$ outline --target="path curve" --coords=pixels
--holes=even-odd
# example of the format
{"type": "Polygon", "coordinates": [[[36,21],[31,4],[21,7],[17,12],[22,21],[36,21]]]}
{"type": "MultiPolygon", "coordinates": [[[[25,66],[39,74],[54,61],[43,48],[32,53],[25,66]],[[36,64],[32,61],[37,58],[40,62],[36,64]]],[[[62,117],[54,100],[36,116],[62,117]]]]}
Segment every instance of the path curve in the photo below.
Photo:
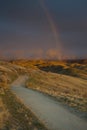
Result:
{"type": "Polygon", "coordinates": [[[51,98],[43,94],[33,90],[25,88],[24,85],[25,81],[27,80],[27,76],[20,76],[12,85],[12,90],[15,94],[16,92],[17,97],[19,97],[27,107],[33,111],[31,112],[34,112],[37,117],[47,125],[50,130],[87,130],[87,122],[84,120],[71,113],[68,109],[64,107],[59,103],[51,98]]]}

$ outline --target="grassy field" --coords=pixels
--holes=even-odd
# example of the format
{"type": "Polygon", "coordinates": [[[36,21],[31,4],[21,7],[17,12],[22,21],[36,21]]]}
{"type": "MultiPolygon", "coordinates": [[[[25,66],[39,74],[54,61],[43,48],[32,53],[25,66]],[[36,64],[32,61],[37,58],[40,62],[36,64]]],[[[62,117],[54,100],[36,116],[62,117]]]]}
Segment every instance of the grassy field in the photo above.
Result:
{"type": "Polygon", "coordinates": [[[76,60],[62,61],[58,61],[40,60],[25,60],[20,60],[18,61],[13,61],[13,64],[16,64],[26,68],[29,75],[29,79],[26,83],[26,87],[29,88],[45,93],[54,97],[60,101],[67,104],[72,107],[74,107],[79,110],[82,111],[87,111],[87,60],[76,60]]]}
{"type": "Polygon", "coordinates": [[[0,99],[0,129],[3,128],[7,127],[6,126],[6,124],[10,119],[10,114],[8,110],[7,111],[6,107],[3,102],[1,96],[0,99]]]}
{"type": "Polygon", "coordinates": [[[17,61],[12,61],[8,62],[0,61],[0,130],[4,129],[9,130],[13,129],[17,130],[21,129],[22,130],[44,130],[46,129],[44,125],[35,117],[33,113],[24,106],[15,96],[10,90],[10,85],[14,80],[18,78],[19,75],[26,75],[26,73],[29,77],[28,81],[26,83],[26,87],[32,89],[36,90],[56,98],[59,101],[70,106],[75,108],[80,111],[84,111],[87,112],[87,62],[85,61],[78,61],[80,62],[75,61],[71,62],[72,61],[57,61],[33,60],[15,60],[17,61]],[[25,126],[27,127],[22,127],[25,126]]]}
{"type": "Polygon", "coordinates": [[[78,78],[86,79],[87,81],[87,60],[77,60],[73,61],[75,60],[67,61],[57,61],[41,60],[18,60],[14,61],[11,61],[11,63],[18,65],[19,65],[26,68],[28,72],[29,69],[31,72],[32,68],[34,70],[41,70],[47,72],[51,72],[59,74],[67,75],[75,77],[80,77],[78,78]]]}
{"type": "Polygon", "coordinates": [[[26,87],[29,88],[40,91],[41,92],[45,93],[54,97],[60,101],[69,105],[70,106],[74,107],[79,110],[82,111],[87,111],[87,64],[86,60],[84,61],[59,61],[45,61],[39,60],[37,61],[14,61],[14,64],[17,64],[27,68],[27,71],[29,75],[29,79],[26,84],[26,87]]]}
{"type": "Polygon", "coordinates": [[[36,70],[29,74],[29,79],[26,84],[26,87],[29,88],[40,91],[49,95],[50,95],[63,102],[66,103],[71,106],[77,108],[82,111],[87,111],[87,80],[82,79],[73,77],[72,76],[68,76],[59,74],[55,74],[50,72],[46,73],[48,72],[38,71],[36,70]]]}
{"type": "Polygon", "coordinates": [[[20,100],[16,98],[16,96],[12,93],[10,89],[10,85],[14,80],[18,78],[19,74],[20,75],[28,74],[26,72],[26,68],[6,62],[1,61],[0,64],[0,130],[47,130],[46,128],[39,120],[29,109],[24,106],[20,100]]]}
{"type": "Polygon", "coordinates": [[[5,88],[4,93],[5,94],[1,95],[2,101],[5,107],[6,111],[7,112],[3,111],[5,117],[1,117],[3,120],[4,121],[0,123],[4,125],[2,125],[0,127],[1,129],[8,130],[6,129],[10,130],[14,130],[12,129],[19,130],[47,130],[47,129],[39,120],[29,109],[30,108],[26,108],[24,104],[9,90],[11,89],[6,89],[5,88]],[[5,118],[6,117],[8,118],[5,118]]]}

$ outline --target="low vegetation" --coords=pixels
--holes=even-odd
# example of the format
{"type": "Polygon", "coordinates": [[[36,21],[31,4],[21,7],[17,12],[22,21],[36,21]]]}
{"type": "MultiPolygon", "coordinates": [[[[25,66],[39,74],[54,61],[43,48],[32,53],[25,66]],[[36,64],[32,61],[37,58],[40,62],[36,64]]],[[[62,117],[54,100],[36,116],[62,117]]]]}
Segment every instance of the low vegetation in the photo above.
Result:
{"type": "MultiPolygon", "coordinates": [[[[46,128],[37,118],[29,109],[25,107],[23,103],[18,99],[16,97],[10,90],[11,89],[6,89],[5,88],[4,93],[1,97],[2,97],[2,100],[5,105],[6,108],[9,112],[11,116],[8,115],[8,113],[6,113],[6,116],[8,116],[7,121],[5,117],[6,122],[5,120],[4,124],[5,126],[4,125],[4,129],[13,130],[13,129],[17,130],[21,130],[19,129],[24,130],[47,130],[46,128]]],[[[2,118],[3,120],[4,118],[4,117],[2,118]]]]}
{"type": "Polygon", "coordinates": [[[39,69],[46,72],[50,72],[60,74],[67,75],[75,77],[82,78],[87,80],[87,60],[74,60],[62,61],[58,61],[54,60],[56,61],[44,60],[14,60],[16,61],[11,61],[12,65],[13,64],[19,65],[26,68],[28,72],[29,69],[30,71],[33,70],[37,70],[39,69]]]}
{"type": "Polygon", "coordinates": [[[37,65],[39,69],[47,72],[51,72],[59,74],[67,75],[80,78],[85,79],[87,80],[87,64],[73,63],[63,62],[59,62],[55,64],[54,63],[46,64],[46,63],[42,65],[41,64],[37,65]]]}
{"type": "Polygon", "coordinates": [[[0,99],[0,129],[4,128],[4,130],[7,126],[6,127],[7,122],[11,119],[9,111],[7,110],[5,104],[4,106],[1,96],[0,99]]]}
{"type": "Polygon", "coordinates": [[[8,62],[0,61],[0,130],[14,130],[12,129],[19,130],[46,130],[45,126],[40,122],[37,118],[29,109],[24,106],[20,100],[16,98],[16,96],[12,93],[10,89],[10,85],[19,75],[23,75],[25,74],[29,75],[29,79],[26,83],[26,87],[32,89],[36,90],[56,98],[57,100],[61,102],[77,109],[78,110],[82,111],[87,112],[87,60],[81,61],[64,61],[60,62],[58,61],[54,61],[36,60],[38,61],[32,60],[18,60],[16,61],[12,61],[8,62]]]}
{"type": "MultiPolygon", "coordinates": [[[[87,111],[87,64],[86,62],[80,63],[75,61],[75,63],[73,62],[67,62],[47,61],[40,61],[34,62],[33,60],[33,66],[38,67],[36,68],[31,69],[28,71],[29,75],[29,79],[26,84],[26,87],[29,88],[40,91],[41,92],[45,93],[54,97],[60,101],[64,102],[65,103],[82,111],[87,111]]],[[[29,68],[30,60],[28,65],[28,61],[27,60],[27,68],[29,68]]],[[[23,67],[24,62],[20,63],[23,67]]]]}
{"type": "Polygon", "coordinates": [[[18,61],[14,61],[11,63],[19,65],[23,67],[27,68],[27,71],[29,75],[29,79],[26,84],[26,87],[29,88],[45,93],[54,97],[60,101],[67,104],[72,107],[74,107],[79,110],[82,111],[87,111],[87,60],[77,60],[59,61],[58,61],[40,60],[16,60],[18,61]]]}
{"type": "Polygon", "coordinates": [[[73,107],[78,108],[78,109],[83,111],[87,111],[87,80],[82,79],[78,78],[70,77],[72,76],[67,76],[59,74],[54,74],[50,72],[49,73],[41,71],[33,71],[32,74],[29,75],[29,79],[26,84],[26,87],[29,88],[40,91],[41,92],[45,93],[52,96],[61,101],[68,104],[73,107]]]}
{"type": "Polygon", "coordinates": [[[46,128],[29,109],[25,107],[23,103],[18,99],[16,97],[11,91],[10,88],[10,84],[20,75],[26,74],[27,73],[25,68],[17,65],[14,65],[8,62],[0,62],[0,130],[47,130],[46,128]]]}

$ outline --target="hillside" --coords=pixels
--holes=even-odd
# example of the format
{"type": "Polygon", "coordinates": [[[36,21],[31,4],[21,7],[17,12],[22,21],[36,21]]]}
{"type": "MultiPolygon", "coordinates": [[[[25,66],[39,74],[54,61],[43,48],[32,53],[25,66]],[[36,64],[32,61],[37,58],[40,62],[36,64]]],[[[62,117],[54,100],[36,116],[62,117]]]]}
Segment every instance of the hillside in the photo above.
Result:
{"type": "Polygon", "coordinates": [[[13,130],[13,129],[17,130],[21,129],[22,130],[35,130],[33,129],[37,130],[39,129],[44,130],[48,130],[45,127],[28,108],[26,108],[24,104],[17,98],[15,94],[12,93],[11,88],[11,83],[15,80],[21,75],[25,75],[27,74],[26,69],[26,68],[16,65],[14,65],[9,62],[0,61],[0,130],[13,130]]]}
{"type": "Polygon", "coordinates": [[[29,75],[29,79],[26,84],[26,87],[29,88],[45,93],[54,97],[59,101],[61,101],[64,103],[81,111],[87,111],[87,64],[86,60],[76,61],[46,61],[42,60],[34,61],[27,61],[22,60],[24,61],[15,61],[12,63],[17,64],[23,66],[28,69],[27,70],[29,75]]]}
{"type": "Polygon", "coordinates": [[[41,130],[46,129],[43,124],[40,123],[33,113],[32,113],[19,101],[11,91],[10,86],[11,88],[10,84],[21,75],[27,75],[28,79],[25,87],[35,90],[50,96],[57,100],[57,101],[67,105],[71,107],[71,108],[75,108],[78,112],[87,112],[87,63],[85,62],[80,63],[75,61],[76,62],[71,62],[63,61],[61,62],[57,61],[53,61],[37,60],[39,61],[31,60],[17,60],[15,61],[10,61],[8,62],[4,61],[0,61],[0,129],[4,128],[5,129],[14,129],[19,130],[19,128],[21,128],[26,125],[22,130],[26,130],[26,128],[31,128],[31,130],[41,128],[41,130]],[[28,112],[27,114],[30,115],[30,118],[26,118],[26,112],[28,112]],[[22,106],[22,111],[19,111],[20,110],[22,106]],[[6,118],[4,120],[4,114],[6,118]],[[29,120],[30,124],[27,123],[29,120]]]}

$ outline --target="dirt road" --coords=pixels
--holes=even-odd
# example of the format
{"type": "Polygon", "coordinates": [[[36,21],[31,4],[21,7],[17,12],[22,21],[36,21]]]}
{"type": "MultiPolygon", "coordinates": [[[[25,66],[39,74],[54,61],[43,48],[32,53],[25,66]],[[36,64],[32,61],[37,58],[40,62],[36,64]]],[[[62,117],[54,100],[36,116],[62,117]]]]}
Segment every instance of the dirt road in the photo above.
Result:
{"type": "Polygon", "coordinates": [[[30,89],[24,88],[24,83],[27,79],[27,77],[25,76],[20,76],[12,85],[12,90],[15,94],[16,92],[17,97],[19,97],[28,108],[29,106],[29,110],[30,108],[31,110],[39,119],[45,123],[50,130],[87,130],[87,122],[84,120],[71,113],[67,108],[62,106],[61,104],[49,97],[43,94],[36,91],[34,91],[30,89]]]}

